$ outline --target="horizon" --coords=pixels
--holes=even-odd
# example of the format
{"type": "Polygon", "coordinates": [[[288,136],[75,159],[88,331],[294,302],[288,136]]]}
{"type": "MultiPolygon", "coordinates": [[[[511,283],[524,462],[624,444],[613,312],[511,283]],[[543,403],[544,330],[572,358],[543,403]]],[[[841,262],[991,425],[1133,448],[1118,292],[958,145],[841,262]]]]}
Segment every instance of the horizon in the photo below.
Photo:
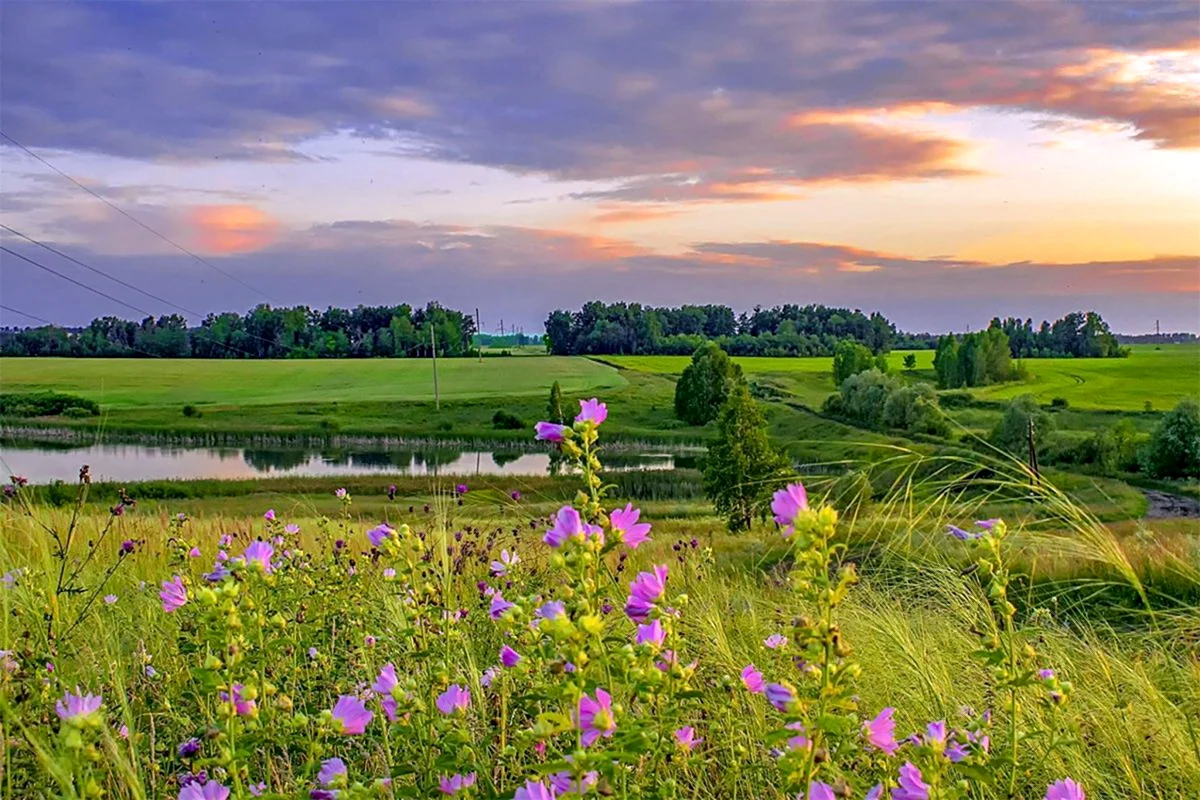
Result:
{"type": "MultiPolygon", "coordinates": [[[[904,332],[979,331],[994,316],[1053,320],[1071,311],[1096,310],[1118,334],[1200,333],[1200,47],[1193,3],[801,3],[358,3],[252,4],[10,3],[0,5],[0,154],[3,159],[0,211],[12,229],[170,302],[160,304],[5,231],[4,247],[152,313],[238,311],[258,305],[336,307],[437,301],[450,308],[480,311],[485,333],[512,326],[541,331],[548,312],[596,299],[656,306],[719,303],[740,311],[794,302],[879,311],[904,332]]],[[[0,327],[35,325],[24,314],[73,328],[108,314],[130,318],[130,310],[4,252],[0,257],[0,327]]]]}

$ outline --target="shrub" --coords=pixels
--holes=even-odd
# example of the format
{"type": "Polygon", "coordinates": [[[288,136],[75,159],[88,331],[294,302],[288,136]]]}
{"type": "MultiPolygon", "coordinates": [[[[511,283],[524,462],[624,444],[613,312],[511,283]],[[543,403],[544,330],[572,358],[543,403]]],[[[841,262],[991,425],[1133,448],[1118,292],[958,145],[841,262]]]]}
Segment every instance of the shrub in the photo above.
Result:
{"type": "Polygon", "coordinates": [[[1028,452],[1029,424],[1033,422],[1034,444],[1035,448],[1039,448],[1044,444],[1046,437],[1054,428],[1053,418],[1042,410],[1032,395],[1022,395],[1011,401],[1000,420],[991,433],[991,440],[993,444],[1014,454],[1023,455],[1028,452]]]}
{"type": "Polygon", "coordinates": [[[879,365],[869,349],[855,341],[847,339],[839,342],[836,347],[833,362],[833,378],[835,386],[839,387],[851,376],[874,368],[878,369],[881,373],[886,372],[886,359],[883,359],[883,368],[879,370],[879,365]]]}
{"type": "Polygon", "coordinates": [[[492,417],[492,424],[494,429],[501,430],[514,430],[525,429],[526,423],[514,414],[505,410],[497,410],[492,417]]]}
{"type": "Polygon", "coordinates": [[[330,417],[325,417],[320,420],[319,425],[319,429],[323,432],[329,434],[335,433],[339,431],[341,427],[339,421],[330,417]]]}
{"type": "Polygon", "coordinates": [[[1069,402],[1067,398],[1059,397],[1054,397],[1051,402],[1050,407],[1055,410],[1064,410],[1069,408],[1069,402]]]}
{"type": "Polygon", "coordinates": [[[202,417],[202,412],[195,406],[191,404],[187,404],[183,406],[182,412],[184,417],[191,418],[195,418],[202,417]]]}
{"type": "Polygon", "coordinates": [[[90,417],[95,415],[90,409],[78,406],[72,406],[65,409],[61,412],[62,416],[69,418],[77,419],[90,417]]]}
{"type": "Polygon", "coordinates": [[[716,343],[710,342],[697,349],[693,355],[691,363],[682,373],[676,385],[674,405],[677,417],[691,425],[697,426],[706,424],[717,417],[734,387],[743,382],[742,371],[716,343]]]}
{"type": "Polygon", "coordinates": [[[0,394],[0,416],[31,417],[63,415],[68,408],[77,408],[85,410],[93,417],[101,412],[98,404],[91,400],[71,394],[51,391],[41,392],[0,394]]]}
{"type": "Polygon", "coordinates": [[[1146,470],[1152,476],[1162,478],[1200,478],[1200,407],[1195,400],[1185,398],[1163,418],[1153,433],[1146,455],[1146,470]]]}

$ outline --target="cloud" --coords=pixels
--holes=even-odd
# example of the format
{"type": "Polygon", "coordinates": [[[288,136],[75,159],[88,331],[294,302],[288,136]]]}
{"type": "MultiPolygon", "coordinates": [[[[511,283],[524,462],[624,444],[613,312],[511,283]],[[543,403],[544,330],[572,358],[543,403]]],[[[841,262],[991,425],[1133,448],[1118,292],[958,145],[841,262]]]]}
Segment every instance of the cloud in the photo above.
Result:
{"type": "Polygon", "coordinates": [[[271,244],[277,233],[279,225],[277,221],[264,212],[251,206],[241,205],[211,205],[194,207],[190,210],[189,221],[193,227],[193,237],[204,252],[218,255],[251,252],[263,249],[271,244]]]}
{"type": "Polygon", "coordinates": [[[601,210],[592,217],[591,221],[600,224],[634,224],[668,218],[675,216],[680,212],[660,208],[631,206],[624,208],[611,208],[607,210],[601,210]]]}

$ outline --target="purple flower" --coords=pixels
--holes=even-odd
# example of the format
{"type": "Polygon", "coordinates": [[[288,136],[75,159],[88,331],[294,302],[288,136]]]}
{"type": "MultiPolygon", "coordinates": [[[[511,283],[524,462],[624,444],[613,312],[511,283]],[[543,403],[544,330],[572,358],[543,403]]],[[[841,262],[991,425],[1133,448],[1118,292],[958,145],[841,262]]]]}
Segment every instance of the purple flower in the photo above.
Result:
{"type": "Polygon", "coordinates": [[[883,787],[881,784],[877,784],[870,789],[864,797],[864,800],[881,800],[883,791],[883,787]]]}
{"type": "Polygon", "coordinates": [[[526,783],[524,787],[518,788],[512,800],[555,800],[557,793],[551,788],[544,783],[530,780],[526,783]]]}
{"type": "Polygon", "coordinates": [[[811,743],[806,734],[806,728],[802,722],[796,721],[785,725],[786,729],[796,732],[796,735],[789,737],[787,743],[789,749],[796,750],[805,750],[809,748],[811,743]]]}
{"type": "Polygon", "coordinates": [[[457,774],[449,777],[441,776],[439,779],[439,790],[444,794],[452,796],[464,789],[474,785],[476,781],[476,773],[473,772],[466,775],[457,774]]]}
{"type": "Polygon", "coordinates": [[[778,633],[771,635],[764,640],[764,645],[770,649],[778,649],[786,646],[788,641],[786,636],[778,633]]]}
{"type": "Polygon", "coordinates": [[[372,690],[378,694],[385,695],[390,695],[398,685],[398,678],[393,664],[389,662],[382,667],[378,676],[371,686],[372,690]]]}
{"type": "Polygon", "coordinates": [[[507,644],[500,649],[500,661],[503,666],[509,668],[515,667],[521,660],[520,654],[507,644]]]}
{"type": "Polygon", "coordinates": [[[371,545],[377,548],[382,546],[385,540],[395,535],[395,530],[384,524],[368,531],[367,535],[371,545]]]}
{"type": "Polygon", "coordinates": [[[185,759],[190,758],[198,754],[201,748],[201,743],[199,739],[193,737],[181,743],[177,746],[177,753],[179,757],[185,759]]]}
{"type": "Polygon", "coordinates": [[[898,787],[892,790],[892,800],[929,800],[929,792],[930,786],[923,781],[920,769],[908,761],[899,769],[898,787]]]}
{"type": "Polygon", "coordinates": [[[178,796],[178,800],[228,800],[231,790],[215,780],[209,780],[202,784],[193,782],[182,788],[178,796]]]}
{"type": "Polygon", "coordinates": [[[339,792],[338,790],[326,789],[311,789],[308,796],[309,800],[337,800],[339,792]]]}
{"type": "Polygon", "coordinates": [[[188,595],[181,577],[177,575],[170,581],[162,581],[162,589],[159,594],[164,612],[170,613],[185,605],[188,601],[188,595]]]}
{"type": "Polygon", "coordinates": [[[1042,669],[1037,672],[1039,678],[1043,680],[1048,681],[1054,679],[1055,675],[1054,671],[1051,669],[1042,669]]]}
{"type": "Polygon", "coordinates": [[[660,621],[656,619],[646,624],[638,625],[636,631],[635,644],[650,644],[656,649],[661,647],[665,639],[665,631],[660,621]]]}
{"type": "Polygon", "coordinates": [[[113,594],[108,594],[104,596],[103,600],[106,604],[110,605],[114,604],[118,601],[118,597],[113,594]]]}
{"type": "Polygon", "coordinates": [[[986,530],[991,531],[997,524],[1002,521],[998,518],[984,520],[975,522],[975,525],[986,530]]]}
{"type": "Polygon", "coordinates": [[[514,489],[510,494],[511,499],[515,501],[520,501],[522,496],[520,491],[514,489]]]}
{"type": "Polygon", "coordinates": [[[515,604],[504,599],[501,592],[496,592],[492,597],[489,613],[492,620],[498,620],[503,616],[505,612],[514,607],[515,604]]]}
{"type": "Polygon", "coordinates": [[[123,724],[118,730],[118,734],[120,738],[124,739],[128,739],[130,731],[129,732],[128,726],[123,724]]]}
{"type": "Polygon", "coordinates": [[[500,673],[499,669],[493,666],[486,669],[480,678],[480,684],[485,688],[490,687],[497,677],[499,677],[500,673]]]}
{"type": "Polygon", "coordinates": [[[510,553],[507,549],[503,549],[499,560],[493,560],[490,564],[490,568],[493,575],[497,577],[506,576],[510,569],[520,562],[519,556],[514,552],[510,553]]]}
{"type": "Polygon", "coordinates": [[[292,523],[290,523],[285,526],[284,530],[286,534],[293,535],[297,534],[301,531],[299,525],[292,523]]]}
{"type": "Polygon", "coordinates": [[[746,689],[753,693],[763,693],[765,690],[765,682],[762,674],[752,663],[744,668],[741,674],[741,679],[746,689]]]}
{"type": "Polygon", "coordinates": [[[926,731],[926,742],[935,742],[944,745],[946,740],[946,725],[945,721],[937,721],[928,723],[926,731]]]}
{"type": "Polygon", "coordinates": [[[1045,795],[1045,800],[1086,800],[1086,796],[1082,787],[1070,778],[1057,781],[1049,786],[1045,795]]]}
{"type": "MultiPolygon", "coordinates": [[[[599,780],[599,775],[597,771],[589,771],[576,780],[571,771],[564,770],[548,777],[553,790],[560,795],[573,794],[581,796],[597,786],[599,780]]],[[[573,763],[573,758],[567,755],[566,760],[573,763]]]]}
{"type": "Polygon", "coordinates": [[[341,758],[333,757],[322,762],[321,768],[317,775],[317,779],[322,786],[327,787],[331,787],[338,778],[344,778],[347,774],[347,768],[345,763],[341,758]]]}
{"type": "Polygon", "coordinates": [[[193,546],[189,552],[189,557],[193,558],[197,558],[201,557],[202,553],[199,547],[193,546]]]}
{"type": "Polygon", "coordinates": [[[665,585],[668,575],[668,565],[655,565],[652,572],[640,572],[630,586],[630,596],[627,601],[625,611],[630,618],[637,622],[645,621],[665,591],[665,585]]]}
{"type": "Polygon", "coordinates": [[[774,493],[771,507],[776,523],[785,527],[785,536],[790,536],[794,531],[795,522],[801,511],[808,509],[807,493],[802,483],[794,483],[789,485],[784,489],[774,493]]]}
{"type": "Polygon", "coordinates": [[[606,420],[607,416],[607,408],[605,403],[600,402],[595,398],[590,398],[592,399],[579,401],[581,410],[574,420],[577,422],[582,422],[589,421],[598,426],[606,420]]]}
{"type": "Polygon", "coordinates": [[[695,729],[690,726],[685,726],[676,730],[674,734],[677,744],[685,751],[690,752],[704,740],[695,736],[695,729]]]}
{"type": "Polygon", "coordinates": [[[219,542],[219,547],[224,548],[229,547],[232,543],[234,537],[230,534],[225,534],[220,537],[219,542]]]}
{"type": "Polygon", "coordinates": [[[457,684],[452,684],[448,689],[437,697],[436,706],[443,715],[451,715],[458,711],[464,711],[470,706],[471,696],[469,690],[457,684]]]}
{"type": "Polygon", "coordinates": [[[265,521],[273,521],[276,519],[276,515],[274,509],[269,509],[263,514],[265,521]]]}
{"type": "Polygon", "coordinates": [[[274,552],[273,546],[265,542],[256,540],[256,541],[247,546],[243,554],[243,558],[247,564],[256,564],[262,569],[264,573],[270,574],[272,571],[270,560],[274,552]]]}
{"type": "Polygon", "coordinates": [[[640,509],[635,509],[630,503],[623,509],[616,509],[611,512],[610,519],[613,530],[619,534],[619,540],[632,549],[636,549],[640,544],[647,540],[652,526],[648,523],[639,523],[640,509]]]}
{"type": "Polygon", "coordinates": [[[457,484],[455,488],[455,493],[459,495],[465,495],[468,491],[468,486],[465,484],[457,484]]]}
{"type": "Polygon", "coordinates": [[[536,614],[540,617],[552,621],[566,613],[565,604],[561,601],[549,601],[537,609],[536,614]]]}
{"type": "MultiPolygon", "coordinates": [[[[585,527],[577,510],[570,506],[564,506],[556,514],[554,526],[546,532],[543,538],[544,542],[554,548],[560,547],[569,540],[580,542],[585,541],[585,527]]],[[[589,525],[588,529],[594,527],[589,525]]]]}
{"type": "Polygon", "coordinates": [[[213,571],[206,573],[202,576],[209,582],[216,583],[220,582],[230,575],[230,572],[223,562],[219,560],[215,563],[213,571]]]}
{"type": "MultiPolygon", "coordinates": [[[[256,711],[256,701],[252,699],[248,700],[244,698],[243,693],[245,688],[243,684],[232,684],[232,700],[235,712],[239,716],[252,716],[256,711]]],[[[230,694],[226,692],[222,691],[218,693],[219,699],[223,702],[230,702],[230,694]]]]}
{"type": "Polygon", "coordinates": [[[120,550],[121,554],[125,555],[133,553],[136,547],[136,543],[132,540],[124,540],[121,545],[120,550]]]}
{"type": "Polygon", "coordinates": [[[584,747],[588,747],[600,737],[611,737],[616,729],[616,723],[611,711],[611,696],[605,690],[597,688],[594,699],[586,694],[581,697],[578,705],[577,722],[582,733],[581,742],[584,747]]]}
{"type": "Polygon", "coordinates": [[[261,780],[259,783],[251,784],[248,787],[250,794],[255,797],[261,796],[267,789],[267,784],[261,780]]]}
{"type": "Polygon", "coordinates": [[[893,717],[895,709],[891,707],[886,707],[873,719],[863,723],[862,730],[868,744],[890,756],[894,754],[899,746],[894,737],[895,725],[893,717]]]}
{"type": "Polygon", "coordinates": [[[567,426],[544,421],[539,421],[535,426],[535,440],[557,442],[563,441],[569,428],[567,426]]]}
{"type": "Polygon", "coordinates": [[[396,577],[396,572],[394,568],[388,567],[383,570],[382,574],[385,579],[390,580],[396,577]]]}
{"type": "Polygon", "coordinates": [[[964,744],[960,742],[952,742],[945,750],[945,756],[953,763],[958,763],[964,760],[968,757],[968,751],[964,744]]]}
{"type": "Polygon", "coordinates": [[[809,784],[807,800],[837,800],[831,785],[818,781],[814,781],[809,784]]]}
{"type": "Polygon", "coordinates": [[[101,695],[81,694],[77,687],[75,695],[69,692],[56,702],[55,709],[59,718],[64,721],[88,717],[97,713],[101,709],[102,699],[101,695]]]}
{"type": "Polygon", "coordinates": [[[348,494],[347,490],[344,488],[338,488],[335,492],[335,497],[339,499],[345,499],[348,494]]]}
{"type": "Polygon", "coordinates": [[[794,689],[785,684],[770,683],[765,686],[765,693],[768,700],[776,709],[782,712],[787,712],[796,701],[796,695],[794,689]]]}
{"type": "Polygon", "coordinates": [[[982,533],[975,533],[967,531],[954,525],[947,525],[947,531],[952,537],[961,541],[967,541],[981,538],[982,533]]]}
{"type": "Polygon", "coordinates": [[[335,730],[345,735],[359,735],[364,733],[366,726],[370,723],[374,716],[358,698],[350,695],[342,695],[337,700],[332,710],[332,714],[335,730]]]}

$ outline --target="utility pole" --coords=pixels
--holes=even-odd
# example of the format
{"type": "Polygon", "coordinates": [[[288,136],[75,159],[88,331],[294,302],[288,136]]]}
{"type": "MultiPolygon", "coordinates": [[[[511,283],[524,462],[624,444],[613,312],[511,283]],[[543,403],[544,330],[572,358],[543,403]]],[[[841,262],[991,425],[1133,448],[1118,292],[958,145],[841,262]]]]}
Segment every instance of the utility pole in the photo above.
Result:
{"type": "Polygon", "coordinates": [[[501,337],[505,336],[504,335],[504,323],[502,318],[500,321],[501,337]]]}
{"type": "Polygon", "coordinates": [[[1040,475],[1035,444],[1035,422],[1032,415],[1028,418],[1027,435],[1029,458],[1029,467],[1033,475],[1036,487],[1040,482],[1040,475]]]}
{"type": "Polygon", "coordinates": [[[1157,336],[1161,335],[1160,326],[1160,321],[1156,319],[1156,332],[1155,330],[1156,336],[1157,336]]]}
{"type": "Polygon", "coordinates": [[[433,382],[435,397],[435,410],[440,411],[440,397],[438,385],[437,366],[436,343],[434,327],[431,323],[430,328],[431,350],[433,369],[433,382]]]}
{"type": "MultiPolygon", "coordinates": [[[[475,308],[475,313],[477,332],[477,336],[481,337],[482,331],[480,322],[479,309],[475,308]]],[[[482,341],[480,337],[478,348],[479,363],[482,364],[482,341]]]]}

